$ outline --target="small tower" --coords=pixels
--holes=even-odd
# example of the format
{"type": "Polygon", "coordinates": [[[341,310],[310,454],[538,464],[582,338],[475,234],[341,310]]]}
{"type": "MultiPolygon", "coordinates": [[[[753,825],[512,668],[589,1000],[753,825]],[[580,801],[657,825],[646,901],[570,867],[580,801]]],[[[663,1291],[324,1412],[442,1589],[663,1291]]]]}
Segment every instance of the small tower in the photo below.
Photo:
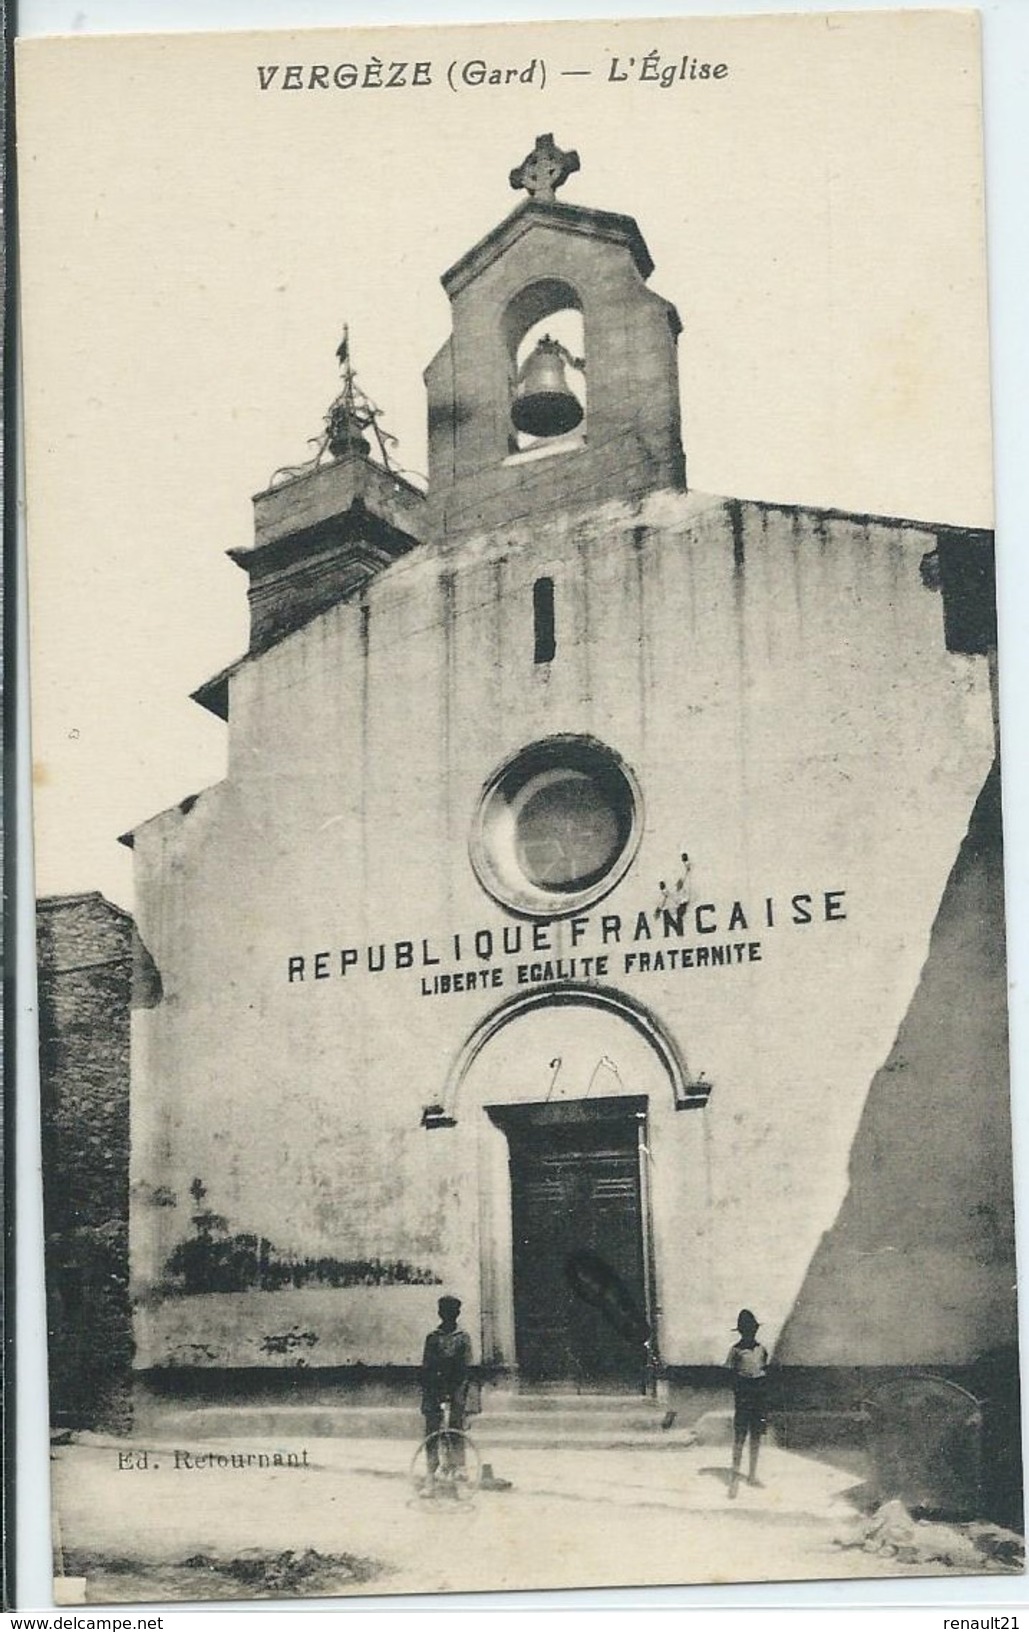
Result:
{"type": "MultiPolygon", "coordinates": [[[[261,654],[335,604],[357,598],[372,578],[424,538],[424,494],[395,468],[389,451],[396,440],[380,426],[380,411],[357,383],[347,327],[336,353],[342,386],[327,410],[313,456],[303,464],[275,471],[267,488],[254,497],[254,544],[228,550],[229,557],[249,575],[250,657],[261,654]],[[368,433],[375,439],[377,455],[373,455],[368,433]]],[[[196,701],[223,719],[228,719],[229,681],[239,662],[210,679],[193,694],[196,701]]]]}
{"type": "Polygon", "coordinates": [[[442,282],[453,307],[453,333],[426,370],[428,392],[430,513],[436,536],[462,536],[531,516],[685,487],[676,351],[681,322],[675,307],[645,286],[654,265],[634,219],[558,201],[554,191],[580,167],[577,153],[562,153],[547,133],[509,179],[530,196],[443,275],[442,282]]]}

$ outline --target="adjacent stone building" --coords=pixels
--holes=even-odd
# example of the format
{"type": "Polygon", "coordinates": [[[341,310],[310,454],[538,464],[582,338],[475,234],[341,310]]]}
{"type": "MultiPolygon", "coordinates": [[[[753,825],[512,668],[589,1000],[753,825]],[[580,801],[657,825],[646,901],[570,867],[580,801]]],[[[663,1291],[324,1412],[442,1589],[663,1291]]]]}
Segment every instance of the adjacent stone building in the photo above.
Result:
{"type": "Polygon", "coordinates": [[[512,179],[531,195],[444,275],[454,332],[428,367],[429,485],[425,495],[371,452],[347,359],[322,458],[256,497],[254,545],[231,553],[249,578],[251,649],[195,694],[228,728],[227,777],[134,830],[138,923],[159,978],[133,1029],[131,1254],[139,1373],[153,1386],[272,1387],[304,1370],[341,1383],[409,1386],[441,1290],[457,1292],[485,1374],[518,1384],[701,1397],[725,1355],[739,1305],[754,1307],[788,1374],[858,1393],[868,1375],[925,1366],[966,1381],[1014,1350],[1015,1306],[993,666],[992,538],[939,520],[860,515],[697,493],[688,487],[680,425],[677,309],[649,287],[652,261],[634,220],[554,196],[573,159],[544,138],[512,179]]]}
{"type": "Polygon", "coordinates": [[[133,918],[97,892],[41,898],[37,903],[37,951],[46,1272],[51,1420],[56,1427],[110,1425],[122,1422],[126,1414],[131,1353],[131,1324],[128,1296],[128,1238],[130,1015],[134,953],[133,918]]]}

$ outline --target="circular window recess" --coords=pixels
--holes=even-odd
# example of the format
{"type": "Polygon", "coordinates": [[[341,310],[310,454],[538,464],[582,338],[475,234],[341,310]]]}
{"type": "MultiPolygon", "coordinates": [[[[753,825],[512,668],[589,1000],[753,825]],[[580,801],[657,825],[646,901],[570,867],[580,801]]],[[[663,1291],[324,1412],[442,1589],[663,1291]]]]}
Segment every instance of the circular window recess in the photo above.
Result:
{"type": "Polygon", "coordinates": [[[504,905],[523,916],[566,917],[605,895],[623,875],[634,856],[640,837],[640,799],[636,781],[615,752],[589,737],[561,735],[523,750],[496,771],[482,794],[471,841],[471,861],[482,886],[504,905]]]}

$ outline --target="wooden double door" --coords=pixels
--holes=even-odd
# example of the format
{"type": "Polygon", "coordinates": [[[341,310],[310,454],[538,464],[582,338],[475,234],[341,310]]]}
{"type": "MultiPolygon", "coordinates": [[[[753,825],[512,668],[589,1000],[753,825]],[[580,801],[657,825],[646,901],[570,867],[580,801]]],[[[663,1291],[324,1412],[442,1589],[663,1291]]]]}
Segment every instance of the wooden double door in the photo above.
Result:
{"type": "Polygon", "coordinates": [[[644,1387],[648,1352],[649,1328],[644,1206],[640,1163],[645,1100],[628,1096],[542,1105],[500,1107],[490,1112],[508,1136],[511,1176],[515,1340],[519,1374],[529,1381],[570,1381],[583,1388],[644,1387]]]}

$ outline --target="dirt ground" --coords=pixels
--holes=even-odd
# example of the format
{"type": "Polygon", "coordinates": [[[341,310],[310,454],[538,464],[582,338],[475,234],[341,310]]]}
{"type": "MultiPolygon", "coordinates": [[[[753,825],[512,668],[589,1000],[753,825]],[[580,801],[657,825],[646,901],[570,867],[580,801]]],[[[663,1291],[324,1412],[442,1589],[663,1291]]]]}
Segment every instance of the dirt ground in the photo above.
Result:
{"type": "MultiPolygon", "coordinates": [[[[263,1597],[378,1595],[959,1574],[940,1564],[920,1568],[834,1544],[833,1539],[854,1517],[854,1473],[769,1446],[762,1451],[761,1490],[742,1486],[737,1500],[728,1499],[727,1452],[719,1447],[638,1450],[506,1449],[484,1454],[511,1489],[479,1492],[469,1505],[420,1500],[408,1476],[411,1448],[398,1441],[375,1440],[244,1445],[238,1441],[186,1446],[190,1458],[253,1451],[307,1452],[307,1466],[264,1469],[185,1465],[173,1447],[84,1437],[53,1452],[59,1574],[86,1578],[85,1601],[92,1603],[162,1602],[263,1597]],[[123,1466],[128,1450],[147,1453],[146,1466],[123,1466]]],[[[82,1588],[70,1580],[65,1589],[73,1599],[82,1588]]]]}

